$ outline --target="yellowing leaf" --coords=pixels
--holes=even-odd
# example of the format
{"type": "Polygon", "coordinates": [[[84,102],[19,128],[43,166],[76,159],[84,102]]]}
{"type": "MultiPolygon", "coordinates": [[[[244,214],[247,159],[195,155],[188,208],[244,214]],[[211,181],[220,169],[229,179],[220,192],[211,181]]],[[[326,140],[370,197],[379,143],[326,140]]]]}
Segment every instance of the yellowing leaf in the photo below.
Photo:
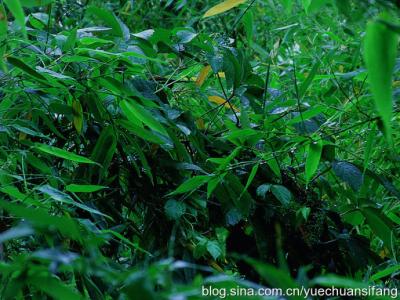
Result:
{"type": "Polygon", "coordinates": [[[198,76],[196,80],[196,85],[200,87],[201,87],[208,76],[208,75],[211,70],[211,66],[210,65],[206,65],[208,66],[203,67],[198,76]]]}
{"type": "MultiPolygon", "coordinates": [[[[19,134],[19,138],[20,142],[22,140],[26,140],[27,136],[27,134],[21,131],[19,134]]],[[[27,115],[26,119],[28,120],[31,120],[32,118],[32,113],[31,112],[27,115]]]]}
{"type": "Polygon", "coordinates": [[[392,86],[395,88],[396,88],[400,87],[400,81],[394,81],[392,86]]]}
{"type": "Polygon", "coordinates": [[[248,0],[227,0],[215,6],[210,9],[204,14],[203,18],[205,18],[217,15],[227,11],[237,6],[246,2],[248,0]]]}
{"type": "Polygon", "coordinates": [[[196,122],[196,124],[199,129],[205,129],[205,125],[204,120],[200,118],[201,119],[197,119],[196,122]]]}
{"type": "Polygon", "coordinates": [[[390,250],[389,252],[388,248],[384,247],[384,249],[379,252],[379,256],[383,259],[386,257],[390,257],[390,250]]]}
{"type": "Polygon", "coordinates": [[[82,132],[83,124],[83,112],[82,107],[79,101],[75,100],[74,100],[72,104],[73,114],[73,123],[75,128],[79,134],[82,132]]]}
{"type": "Polygon", "coordinates": [[[236,111],[236,112],[240,112],[240,110],[232,104],[231,103],[231,107],[228,102],[228,101],[218,96],[209,96],[208,99],[211,102],[215,103],[219,105],[223,105],[227,108],[231,108],[232,105],[232,109],[236,111]]]}

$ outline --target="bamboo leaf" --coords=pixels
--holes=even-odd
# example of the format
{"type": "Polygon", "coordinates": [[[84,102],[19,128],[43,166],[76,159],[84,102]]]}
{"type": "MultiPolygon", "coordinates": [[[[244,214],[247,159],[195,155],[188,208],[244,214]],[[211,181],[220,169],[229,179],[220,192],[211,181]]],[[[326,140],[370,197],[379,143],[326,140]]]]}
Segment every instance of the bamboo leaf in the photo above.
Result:
{"type": "Polygon", "coordinates": [[[54,0],[20,0],[20,2],[23,7],[32,8],[32,7],[45,6],[50,4],[54,2],[54,0]]]}
{"type": "Polygon", "coordinates": [[[200,72],[196,80],[196,85],[200,87],[202,86],[207,77],[211,70],[211,66],[209,65],[205,66],[204,66],[200,72]]]}
{"type": "Polygon", "coordinates": [[[43,75],[39,73],[35,70],[29,66],[24,62],[21,60],[11,56],[7,58],[7,61],[16,67],[20,69],[31,76],[43,81],[46,81],[46,79],[43,75]]]}
{"type": "Polygon", "coordinates": [[[78,134],[81,134],[83,126],[83,112],[82,107],[79,101],[77,100],[73,100],[72,104],[73,116],[73,124],[78,134]]]}
{"type": "Polygon", "coordinates": [[[390,249],[392,248],[392,239],[394,243],[395,238],[392,230],[392,226],[390,221],[387,216],[381,213],[378,209],[371,207],[363,207],[361,211],[372,230],[384,243],[387,248],[390,249]]]}
{"type": "Polygon", "coordinates": [[[215,103],[219,105],[222,105],[227,108],[231,108],[232,105],[233,110],[235,110],[237,112],[241,111],[235,106],[233,104],[229,105],[228,101],[222,98],[223,97],[215,96],[209,96],[208,99],[211,102],[215,103]]]}
{"type": "Polygon", "coordinates": [[[383,123],[387,139],[391,142],[391,124],[390,124],[393,112],[392,105],[392,77],[394,69],[397,51],[398,40],[398,36],[385,25],[377,21],[368,22],[364,44],[364,57],[368,72],[368,77],[369,83],[373,96],[375,106],[383,123]]]}
{"type": "Polygon", "coordinates": [[[323,144],[322,140],[319,140],[315,142],[311,142],[308,148],[308,153],[305,168],[306,181],[308,184],[310,180],[311,180],[318,168],[318,166],[320,161],[323,145],[323,144]]]}
{"type": "Polygon", "coordinates": [[[218,4],[210,9],[204,14],[203,18],[205,18],[217,15],[225,12],[232,9],[232,8],[236,7],[241,4],[245,3],[248,0],[227,0],[223,2],[219,4],[218,4]]]}
{"type": "Polygon", "coordinates": [[[76,162],[81,163],[95,164],[95,162],[87,158],[68,151],[55,147],[44,144],[36,143],[35,148],[45,153],[61,158],[76,162]]]}
{"type": "Polygon", "coordinates": [[[96,192],[98,191],[106,188],[105,186],[95,185],[87,185],[75,184],[71,184],[66,186],[66,190],[69,192],[78,193],[89,193],[96,192]]]}
{"type": "Polygon", "coordinates": [[[154,118],[150,112],[148,112],[145,108],[138,104],[132,101],[129,102],[125,100],[123,100],[120,105],[122,110],[125,114],[130,120],[135,121],[139,120],[140,121],[150,128],[159,133],[167,137],[168,137],[168,134],[165,128],[154,118]]]}
{"type": "Polygon", "coordinates": [[[17,22],[21,27],[22,32],[26,38],[26,35],[25,16],[20,0],[4,0],[4,2],[15,18],[15,19],[17,22]]]}
{"type": "Polygon", "coordinates": [[[173,192],[168,194],[170,196],[185,193],[196,190],[198,188],[202,185],[208,182],[212,177],[205,175],[199,175],[201,176],[196,176],[191,178],[183,183],[173,192]]]}

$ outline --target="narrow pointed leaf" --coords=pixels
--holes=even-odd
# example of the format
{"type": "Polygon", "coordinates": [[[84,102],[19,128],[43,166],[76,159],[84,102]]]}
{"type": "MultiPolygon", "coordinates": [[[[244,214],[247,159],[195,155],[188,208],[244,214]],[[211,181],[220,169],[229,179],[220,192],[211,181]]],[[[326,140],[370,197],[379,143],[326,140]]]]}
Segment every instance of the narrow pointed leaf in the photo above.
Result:
{"type": "Polygon", "coordinates": [[[320,140],[315,142],[311,142],[308,148],[308,153],[305,168],[306,181],[307,183],[311,180],[318,168],[321,156],[323,144],[322,140],[320,140]]]}
{"type": "Polygon", "coordinates": [[[248,0],[227,0],[225,1],[220,3],[210,9],[204,14],[203,18],[205,18],[217,15],[225,12],[237,6],[246,2],[248,0]]]}
{"type": "Polygon", "coordinates": [[[43,144],[37,143],[35,146],[35,148],[45,153],[61,158],[76,162],[81,163],[95,164],[95,162],[87,158],[68,151],[55,147],[43,144]]]}
{"type": "Polygon", "coordinates": [[[138,120],[147,126],[155,131],[156,131],[163,135],[168,137],[168,134],[166,130],[161,123],[156,120],[152,115],[152,114],[139,104],[135,103],[132,101],[129,102],[125,100],[123,100],[120,105],[122,110],[128,118],[136,123],[137,123],[137,119],[138,120]]]}
{"type": "Polygon", "coordinates": [[[385,25],[377,21],[373,21],[368,24],[364,43],[364,57],[368,72],[368,78],[374,101],[377,110],[382,120],[385,130],[385,134],[389,141],[391,140],[391,126],[390,124],[393,112],[392,105],[392,77],[394,69],[397,51],[398,38],[397,34],[392,31],[385,25]]]}
{"type": "Polygon", "coordinates": [[[4,2],[15,18],[15,19],[21,28],[24,35],[26,36],[25,17],[25,16],[20,0],[4,0],[4,2]]]}

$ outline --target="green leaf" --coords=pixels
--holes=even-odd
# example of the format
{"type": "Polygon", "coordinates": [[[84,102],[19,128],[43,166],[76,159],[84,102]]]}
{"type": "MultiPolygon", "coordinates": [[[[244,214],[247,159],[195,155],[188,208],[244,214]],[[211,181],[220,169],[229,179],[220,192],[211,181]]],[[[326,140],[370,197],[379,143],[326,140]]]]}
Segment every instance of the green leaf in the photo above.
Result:
{"type": "Polygon", "coordinates": [[[73,49],[75,45],[77,37],[77,32],[78,28],[74,28],[70,33],[64,45],[63,46],[63,51],[66,52],[67,52],[73,49]]]}
{"type": "Polygon", "coordinates": [[[213,177],[211,177],[207,175],[200,175],[191,178],[180,185],[175,191],[168,194],[169,196],[190,192],[195,190],[201,186],[202,185],[208,182],[213,177]]]}
{"type": "Polygon", "coordinates": [[[367,283],[359,282],[349,278],[338,276],[333,274],[330,274],[326,275],[317,277],[312,280],[311,281],[311,285],[315,285],[324,287],[328,287],[347,288],[367,288],[368,284],[367,283]]]}
{"type": "Polygon", "coordinates": [[[394,273],[398,272],[400,269],[400,265],[396,265],[387,268],[374,274],[370,277],[370,280],[375,281],[376,281],[383,278],[393,274],[394,273]]]}
{"type": "Polygon", "coordinates": [[[58,230],[62,234],[75,240],[80,241],[82,240],[82,238],[78,224],[72,219],[70,217],[62,216],[62,217],[50,215],[47,211],[39,208],[27,207],[20,205],[0,200],[0,207],[4,209],[14,216],[25,219],[29,221],[35,226],[46,229],[50,228],[54,228],[58,230]]]}
{"type": "Polygon", "coordinates": [[[273,158],[275,159],[271,159],[267,160],[267,163],[268,165],[276,176],[279,178],[281,178],[281,172],[280,167],[278,163],[277,159],[273,158]]]}
{"type": "Polygon", "coordinates": [[[321,7],[329,2],[329,0],[311,0],[311,1],[307,8],[307,13],[310,13],[315,12],[321,8],[321,7]]]}
{"type": "Polygon", "coordinates": [[[20,2],[23,7],[32,8],[32,7],[45,6],[50,4],[54,2],[54,0],[20,0],[20,2]]]}
{"type": "Polygon", "coordinates": [[[73,124],[78,134],[81,134],[83,127],[83,121],[84,123],[83,114],[83,109],[81,104],[80,101],[74,99],[72,102],[73,120],[73,124]]]}
{"type": "Polygon", "coordinates": [[[75,80],[75,79],[69,76],[66,76],[60,73],[58,73],[54,71],[38,66],[37,65],[36,70],[40,73],[46,74],[57,79],[66,80],[75,80]]]}
{"type": "Polygon", "coordinates": [[[186,211],[186,206],[184,202],[173,200],[175,199],[171,199],[167,201],[164,206],[164,210],[167,216],[170,220],[179,220],[179,219],[186,211]]]}
{"type": "Polygon", "coordinates": [[[28,280],[29,283],[34,286],[41,291],[42,291],[55,299],[64,300],[76,300],[83,299],[83,297],[69,287],[65,285],[60,281],[55,278],[51,277],[45,277],[32,275],[28,280]]]}
{"type": "MultiPolygon", "coordinates": [[[[235,159],[240,153],[242,151],[242,147],[240,146],[236,148],[228,155],[228,156],[222,159],[221,158],[221,162],[218,168],[217,167],[217,171],[225,171],[225,170],[233,159],[235,159]]],[[[210,159],[209,159],[210,161],[212,160],[210,159]]]]}
{"type": "Polygon", "coordinates": [[[110,234],[117,238],[126,244],[141,252],[146,254],[150,256],[154,256],[151,253],[142,248],[136,243],[131,242],[131,241],[119,233],[115,231],[107,229],[105,230],[101,230],[101,233],[106,234],[110,234]]]}
{"type": "Polygon", "coordinates": [[[312,0],[301,0],[304,10],[307,12],[309,7],[311,4],[312,0]]]}
{"type": "Polygon", "coordinates": [[[69,192],[78,193],[89,193],[96,192],[103,189],[107,188],[108,187],[97,185],[85,185],[75,184],[71,184],[66,186],[66,190],[69,192]]]}
{"type": "Polygon", "coordinates": [[[151,113],[146,110],[145,108],[138,104],[133,101],[128,102],[127,100],[123,100],[120,104],[122,110],[129,120],[131,120],[135,122],[139,121],[155,131],[167,137],[169,136],[165,128],[153,117],[151,113]]]}
{"type": "Polygon", "coordinates": [[[299,94],[300,100],[304,96],[307,90],[311,84],[313,80],[319,69],[320,63],[321,65],[321,60],[317,60],[317,61],[313,66],[313,67],[305,80],[302,84],[299,89],[299,94]]]}
{"type": "Polygon", "coordinates": [[[324,111],[324,108],[322,106],[318,106],[311,109],[301,113],[301,116],[300,114],[296,116],[287,122],[288,125],[290,125],[298,123],[312,118],[320,114],[324,111]]]}
{"type": "Polygon", "coordinates": [[[215,260],[219,258],[222,254],[222,250],[220,246],[217,241],[212,241],[208,240],[206,246],[207,250],[211,255],[214,259],[215,260]]]}
{"type": "Polygon", "coordinates": [[[318,166],[320,161],[323,145],[323,141],[319,139],[318,141],[312,142],[310,143],[308,149],[308,153],[305,168],[305,174],[307,185],[313,177],[318,168],[318,166]]]}
{"type": "Polygon", "coordinates": [[[90,213],[99,215],[107,217],[110,219],[112,218],[91,207],[85,205],[81,203],[75,201],[68,195],[54,188],[49,185],[44,185],[37,188],[37,190],[47,195],[53,199],[60,202],[64,204],[68,204],[81,209],[90,213]]]}
{"type": "Polygon", "coordinates": [[[292,199],[292,195],[290,191],[285,187],[280,185],[274,185],[271,187],[271,191],[276,198],[285,206],[289,205],[292,199]]]}
{"type": "Polygon", "coordinates": [[[225,12],[237,6],[246,2],[248,0],[227,0],[218,4],[210,9],[204,14],[203,18],[205,18],[217,15],[225,12]]]}
{"type": "Polygon", "coordinates": [[[392,105],[392,77],[394,69],[397,51],[398,39],[398,35],[392,31],[385,25],[377,21],[368,22],[364,44],[364,58],[366,66],[368,70],[368,78],[374,101],[376,108],[383,123],[387,139],[391,142],[391,120],[393,112],[392,105]]]}
{"type": "Polygon", "coordinates": [[[8,25],[6,12],[3,4],[1,2],[0,5],[0,68],[4,70],[5,71],[7,71],[6,66],[4,62],[4,58],[3,57],[6,50],[6,44],[5,42],[7,38],[8,25]]]}
{"type": "Polygon", "coordinates": [[[395,237],[392,229],[392,225],[390,219],[379,210],[375,208],[371,207],[364,207],[360,209],[362,213],[366,219],[366,221],[371,228],[374,233],[383,241],[385,245],[389,250],[392,249],[392,245],[395,241],[395,237]]]}
{"type": "Polygon", "coordinates": [[[87,9],[87,13],[91,14],[95,16],[99,19],[106,25],[112,28],[112,33],[116,36],[121,37],[125,37],[124,30],[122,23],[116,16],[113,12],[106,9],[93,6],[91,6],[87,9]]]}
{"type": "Polygon", "coordinates": [[[4,2],[15,18],[17,22],[21,28],[24,35],[26,38],[26,36],[25,15],[21,4],[20,0],[4,0],[4,2]]]}
{"type": "MultiPolygon", "coordinates": [[[[214,176],[211,180],[208,181],[207,188],[207,199],[209,199],[212,194],[217,187],[220,182],[222,179],[222,178],[218,176],[214,176]]],[[[225,172],[224,176],[226,174],[225,172]]]]}
{"type": "Polygon", "coordinates": [[[137,126],[134,122],[132,118],[130,118],[130,121],[124,120],[120,120],[119,123],[121,126],[128,130],[133,134],[138,137],[146,141],[148,141],[155,144],[161,144],[159,145],[165,144],[167,143],[167,139],[163,139],[159,136],[157,136],[154,132],[147,129],[143,127],[137,126]]]}
{"type": "Polygon", "coordinates": [[[85,157],[67,151],[62,149],[44,144],[36,143],[35,148],[45,153],[61,158],[79,163],[83,163],[94,164],[97,163],[85,157]]]}
{"type": "Polygon", "coordinates": [[[259,186],[256,191],[257,196],[258,196],[264,199],[266,198],[266,193],[271,190],[271,185],[269,184],[263,184],[259,186]]]}
{"type": "Polygon", "coordinates": [[[367,141],[364,154],[364,166],[363,175],[367,169],[370,159],[371,154],[374,147],[374,141],[376,140],[376,136],[377,132],[375,124],[373,124],[372,127],[369,132],[367,139],[367,141]]]}
{"type": "MultiPolygon", "coordinates": [[[[296,288],[300,288],[297,283],[293,280],[287,272],[279,269],[271,265],[263,263],[259,261],[252,258],[245,258],[245,261],[254,268],[261,277],[273,288],[280,288],[283,290],[296,288]]],[[[298,296],[294,296],[290,298],[298,300],[305,298],[298,296]]]]}
{"type": "Polygon", "coordinates": [[[33,77],[43,81],[46,81],[46,78],[41,74],[36,71],[21,60],[18,59],[14,57],[11,56],[7,58],[7,61],[16,67],[20,69],[33,77]]]}
{"type": "Polygon", "coordinates": [[[11,228],[11,229],[5,231],[0,234],[0,244],[4,243],[6,241],[19,238],[28,236],[34,234],[34,229],[27,225],[19,225],[19,226],[11,228]]]}
{"type": "Polygon", "coordinates": [[[243,195],[247,190],[253,181],[255,176],[256,176],[259,166],[259,163],[258,163],[254,165],[250,173],[246,184],[239,198],[241,198],[243,195]]]}
{"type": "Polygon", "coordinates": [[[348,162],[344,161],[334,161],[332,164],[333,170],[336,175],[337,176],[345,182],[350,185],[350,186],[354,191],[358,191],[361,187],[364,181],[362,172],[354,165],[348,162]]]}
{"type": "Polygon", "coordinates": [[[97,166],[92,166],[90,172],[90,177],[95,173],[100,174],[100,177],[105,177],[109,169],[112,160],[115,154],[117,147],[117,141],[114,130],[113,126],[108,126],[102,130],[94,148],[91,154],[90,159],[100,165],[97,166]]]}
{"type": "Polygon", "coordinates": [[[292,10],[293,4],[293,0],[282,0],[282,4],[286,11],[286,12],[290,12],[292,10]]]}

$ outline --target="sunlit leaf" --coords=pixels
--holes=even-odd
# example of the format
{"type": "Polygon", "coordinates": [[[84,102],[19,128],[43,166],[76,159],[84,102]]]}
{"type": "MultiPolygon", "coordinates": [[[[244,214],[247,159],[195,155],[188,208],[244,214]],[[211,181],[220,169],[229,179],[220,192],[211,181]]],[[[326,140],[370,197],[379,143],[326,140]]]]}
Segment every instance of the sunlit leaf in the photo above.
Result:
{"type": "Polygon", "coordinates": [[[208,99],[211,102],[215,103],[219,105],[222,105],[227,108],[231,108],[235,111],[238,112],[240,111],[237,107],[232,104],[228,103],[228,101],[218,96],[209,96],[208,99]]]}
{"type": "Polygon", "coordinates": [[[214,16],[225,12],[237,6],[246,2],[248,0],[227,0],[218,4],[210,9],[204,14],[203,18],[214,16]]]}
{"type": "Polygon", "coordinates": [[[196,85],[200,87],[202,86],[207,77],[211,70],[211,66],[209,65],[203,67],[196,80],[196,85]]]}

